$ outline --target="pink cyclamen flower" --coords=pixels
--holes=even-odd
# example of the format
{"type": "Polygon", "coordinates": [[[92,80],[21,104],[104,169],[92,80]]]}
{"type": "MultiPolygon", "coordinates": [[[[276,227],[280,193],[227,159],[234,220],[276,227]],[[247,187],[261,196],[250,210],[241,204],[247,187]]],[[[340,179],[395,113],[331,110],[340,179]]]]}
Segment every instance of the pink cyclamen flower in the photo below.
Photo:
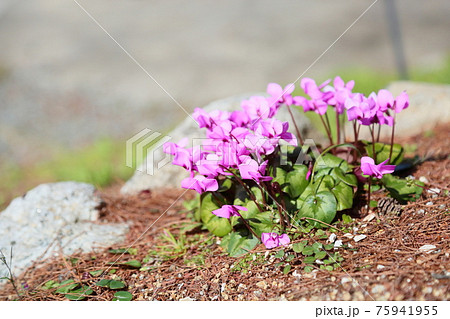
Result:
{"type": "Polygon", "coordinates": [[[229,218],[233,216],[241,216],[239,212],[238,213],[239,210],[243,211],[247,211],[249,210],[245,207],[240,206],[236,205],[224,205],[220,208],[212,211],[212,212],[214,215],[225,218],[229,218]]]}
{"type": "Polygon", "coordinates": [[[290,239],[287,234],[278,235],[277,233],[262,233],[261,236],[261,240],[267,249],[269,249],[281,246],[285,246],[289,244],[290,243],[290,239]]]}
{"type": "Polygon", "coordinates": [[[266,167],[268,162],[264,161],[260,166],[256,161],[252,159],[248,156],[242,156],[243,163],[238,166],[240,174],[243,179],[252,179],[258,183],[265,181],[269,181],[273,179],[271,176],[265,176],[266,167]]]}
{"type": "Polygon", "coordinates": [[[295,88],[295,84],[293,83],[288,84],[284,89],[278,84],[276,83],[269,83],[267,87],[267,93],[271,95],[270,99],[268,100],[272,103],[270,104],[277,103],[291,105],[293,104],[293,99],[292,95],[291,95],[295,88]]]}
{"type": "Polygon", "coordinates": [[[384,164],[390,160],[388,159],[377,165],[375,164],[374,159],[373,159],[369,157],[365,156],[361,158],[361,169],[364,175],[366,175],[374,177],[378,179],[382,178],[384,174],[388,174],[393,173],[395,169],[395,165],[386,165],[384,164]]]}
{"type": "Polygon", "coordinates": [[[195,190],[200,194],[201,194],[206,191],[214,191],[218,190],[218,184],[217,180],[205,177],[206,176],[200,175],[195,175],[197,176],[185,178],[181,183],[182,188],[195,190]]]}

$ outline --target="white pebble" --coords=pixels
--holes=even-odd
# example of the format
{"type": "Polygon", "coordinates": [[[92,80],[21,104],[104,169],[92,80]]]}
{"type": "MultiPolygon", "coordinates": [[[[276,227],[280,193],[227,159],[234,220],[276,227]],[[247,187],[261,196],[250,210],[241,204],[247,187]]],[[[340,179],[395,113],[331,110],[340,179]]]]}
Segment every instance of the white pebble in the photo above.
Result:
{"type": "Polygon", "coordinates": [[[334,243],[334,248],[338,248],[342,246],[342,240],[336,240],[334,243]]]}
{"type": "Polygon", "coordinates": [[[377,265],[377,269],[379,269],[380,270],[385,268],[385,266],[383,265],[377,265]]]}
{"type": "Polygon", "coordinates": [[[364,235],[358,235],[354,237],[354,241],[357,242],[358,242],[366,238],[368,236],[364,235]]]}
{"type": "Polygon", "coordinates": [[[377,216],[373,213],[372,213],[368,214],[368,215],[364,217],[363,221],[365,222],[369,222],[375,218],[377,216]]]}
{"type": "Polygon", "coordinates": [[[328,241],[330,243],[334,243],[336,239],[336,237],[337,237],[335,233],[333,233],[329,236],[328,241]]]}
{"type": "Polygon", "coordinates": [[[424,176],[422,176],[419,178],[419,182],[420,181],[424,183],[429,183],[428,179],[424,176]]]}
{"type": "Polygon", "coordinates": [[[425,204],[428,206],[430,206],[434,204],[432,203],[434,202],[430,201],[425,204]]]}
{"type": "Polygon", "coordinates": [[[419,249],[419,251],[426,253],[430,253],[437,247],[434,245],[427,244],[422,246],[419,249]]]}
{"type": "Polygon", "coordinates": [[[343,277],[341,280],[341,282],[342,284],[347,283],[352,281],[352,278],[348,277],[343,277]]]}

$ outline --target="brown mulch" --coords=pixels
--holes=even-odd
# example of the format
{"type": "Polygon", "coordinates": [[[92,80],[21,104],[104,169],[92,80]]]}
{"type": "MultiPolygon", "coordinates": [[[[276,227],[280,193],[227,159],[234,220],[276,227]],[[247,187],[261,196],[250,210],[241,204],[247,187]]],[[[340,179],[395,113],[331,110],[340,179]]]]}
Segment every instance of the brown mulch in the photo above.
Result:
{"type": "MultiPolygon", "coordinates": [[[[415,154],[427,160],[404,174],[427,180],[423,194],[418,202],[406,204],[400,216],[378,215],[370,221],[364,218],[367,214],[364,210],[360,210],[351,232],[366,235],[365,239],[357,242],[345,236],[343,231],[337,232],[337,238],[343,241],[344,247],[337,250],[344,259],[340,267],[332,272],[318,269],[310,273],[303,272],[302,255],[296,255],[289,273],[283,274],[279,259],[270,258],[261,244],[255,250],[255,260],[227,257],[214,238],[204,231],[196,229],[187,232],[184,251],[178,255],[165,252],[175,258],[165,260],[154,254],[146,259],[147,272],[117,264],[134,259],[142,261],[150,251],[161,251],[167,244],[162,237],[166,230],[174,234],[179,234],[181,228],[192,223],[182,204],[182,200],[193,198],[193,193],[178,189],[146,191],[134,196],[119,196],[118,186],[100,193],[105,202],[100,208],[101,216],[100,223],[131,222],[132,226],[125,243],[107,249],[99,248],[90,253],[80,253],[69,256],[61,256],[35,264],[15,280],[20,286],[21,300],[65,300],[64,295],[55,293],[55,289],[43,290],[42,286],[50,280],[60,281],[71,279],[91,287],[94,292],[86,300],[112,300],[115,291],[94,285],[102,278],[123,280],[127,285],[126,290],[133,294],[133,300],[178,300],[183,299],[206,300],[444,300],[450,299],[449,247],[450,231],[449,197],[450,183],[450,125],[437,126],[432,134],[421,134],[398,142],[416,146],[415,154]],[[107,250],[132,246],[138,254],[112,254],[107,250]],[[437,246],[430,254],[418,249],[425,244],[437,246]],[[94,277],[89,271],[106,270],[102,276],[94,277]],[[439,189],[439,194],[429,189],[439,189]],[[107,262],[117,262],[113,266],[107,262]]],[[[0,300],[13,300],[18,299],[11,285],[7,284],[0,292],[0,300]]],[[[326,239],[311,239],[325,243],[326,239]]],[[[337,225],[342,228],[349,225],[337,225]]]]}

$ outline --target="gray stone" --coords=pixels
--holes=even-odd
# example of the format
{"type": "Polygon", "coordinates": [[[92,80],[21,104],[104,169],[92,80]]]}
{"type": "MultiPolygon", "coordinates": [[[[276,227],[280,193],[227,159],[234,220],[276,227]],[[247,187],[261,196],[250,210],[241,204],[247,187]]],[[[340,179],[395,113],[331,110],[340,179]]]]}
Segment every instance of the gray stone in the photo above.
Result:
{"type": "MultiPolygon", "coordinates": [[[[107,246],[124,240],[128,225],[100,224],[92,223],[98,219],[99,214],[96,208],[102,201],[96,194],[94,186],[85,183],[69,182],[49,184],[42,184],[28,192],[24,196],[14,199],[6,209],[0,213],[0,248],[9,262],[11,246],[13,250],[12,268],[15,275],[19,274],[34,262],[52,256],[56,253],[71,254],[77,251],[87,252],[96,247],[107,246]]],[[[8,275],[7,270],[3,263],[0,263],[0,277],[8,275]]]]}
{"type": "MultiPolygon", "coordinates": [[[[450,122],[450,85],[425,83],[405,81],[398,81],[390,84],[387,88],[394,96],[398,96],[402,91],[406,91],[410,99],[410,104],[408,108],[396,115],[395,137],[407,137],[432,129],[439,123],[446,123],[450,122]]],[[[389,139],[391,135],[391,131],[390,127],[384,126],[381,132],[380,136],[385,139],[389,139]]],[[[369,130],[361,126],[361,138],[371,140],[369,130]]],[[[347,128],[347,136],[353,136],[352,129],[349,124],[347,128]]]]}
{"type": "MultiPolygon", "coordinates": [[[[161,145],[156,145],[148,150],[147,154],[151,154],[137,170],[130,180],[122,187],[121,192],[127,194],[135,193],[147,189],[152,189],[164,187],[180,187],[181,180],[189,175],[183,168],[171,164],[171,158],[163,152],[161,145]],[[153,167],[153,173],[149,173],[151,167],[153,167]]],[[[200,129],[193,118],[187,117],[180,125],[168,134],[171,142],[179,142],[182,138],[187,137],[190,141],[205,138],[205,129],[200,129]]],[[[228,111],[239,110],[241,101],[255,95],[267,95],[264,93],[255,93],[253,94],[244,94],[231,97],[213,102],[203,108],[207,113],[215,110],[228,111]]],[[[303,138],[311,138],[317,143],[323,142],[323,136],[318,132],[314,128],[308,119],[301,113],[292,109],[297,125],[302,134],[303,138]]],[[[289,131],[295,134],[295,129],[292,123],[291,117],[286,107],[282,106],[277,113],[276,118],[282,121],[289,121],[289,131]]]]}

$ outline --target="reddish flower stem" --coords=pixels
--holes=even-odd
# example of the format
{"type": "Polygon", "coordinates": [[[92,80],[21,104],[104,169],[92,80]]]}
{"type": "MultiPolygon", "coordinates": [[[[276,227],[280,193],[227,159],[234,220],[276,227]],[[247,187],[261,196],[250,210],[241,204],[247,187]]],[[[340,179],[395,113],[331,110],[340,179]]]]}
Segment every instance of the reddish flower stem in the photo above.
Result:
{"type": "Polygon", "coordinates": [[[297,125],[294,117],[290,107],[291,106],[287,105],[288,110],[292,119],[292,121],[294,125],[300,145],[304,145],[302,144],[304,143],[299,129],[297,125]]]}

